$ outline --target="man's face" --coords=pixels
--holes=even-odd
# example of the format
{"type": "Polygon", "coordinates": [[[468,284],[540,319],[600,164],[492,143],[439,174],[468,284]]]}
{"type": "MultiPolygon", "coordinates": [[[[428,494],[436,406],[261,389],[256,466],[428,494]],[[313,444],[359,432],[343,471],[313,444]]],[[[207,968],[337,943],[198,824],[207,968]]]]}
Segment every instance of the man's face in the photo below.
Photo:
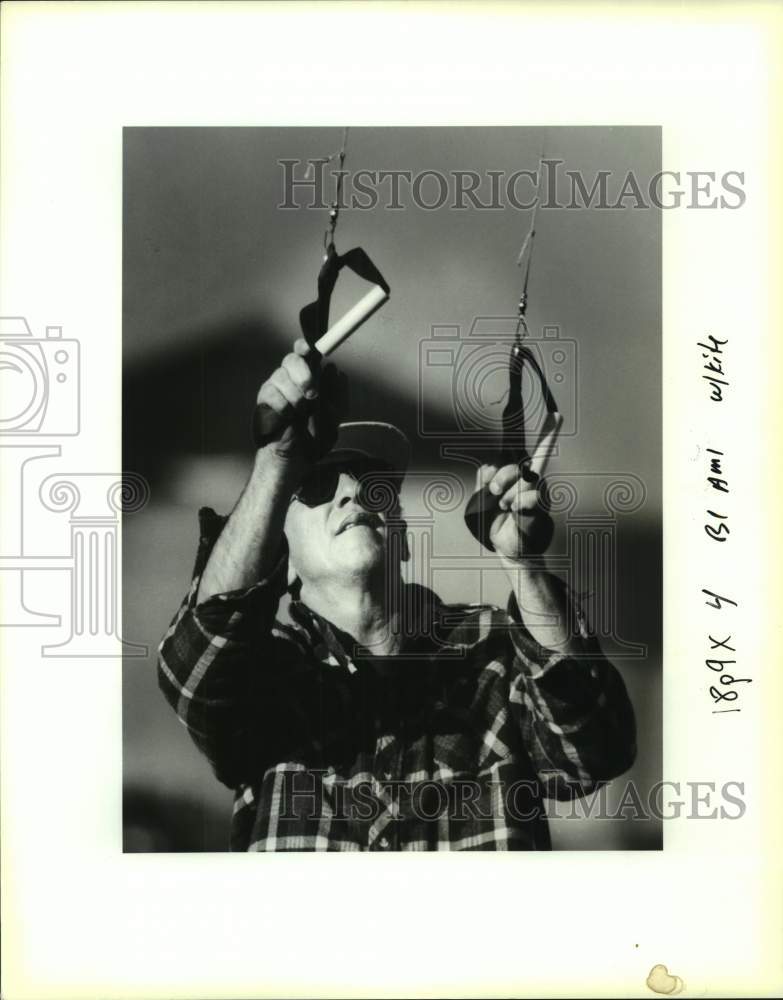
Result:
{"type": "Polygon", "coordinates": [[[387,549],[389,526],[384,512],[369,511],[363,504],[360,478],[372,472],[371,465],[351,463],[319,469],[292,500],[287,513],[285,529],[289,547],[289,561],[292,569],[303,581],[311,585],[338,579],[345,580],[366,578],[383,565],[387,549]]]}

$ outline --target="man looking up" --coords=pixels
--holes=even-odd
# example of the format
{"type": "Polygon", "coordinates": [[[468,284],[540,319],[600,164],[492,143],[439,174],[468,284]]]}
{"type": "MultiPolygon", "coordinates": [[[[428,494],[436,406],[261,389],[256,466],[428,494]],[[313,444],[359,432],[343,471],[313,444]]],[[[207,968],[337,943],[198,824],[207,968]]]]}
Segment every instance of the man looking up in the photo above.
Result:
{"type": "Polygon", "coordinates": [[[477,478],[501,499],[490,537],[511,589],[507,611],[486,605],[444,605],[431,590],[403,582],[402,567],[407,551],[397,495],[410,452],[406,437],[389,423],[337,424],[336,409],[343,388],[333,365],[321,371],[301,339],[257,394],[282,419],[277,437],[258,450],[246,486],[227,520],[202,510],[202,538],[193,584],[160,647],[160,687],[221,780],[236,792],[231,844],[233,850],[524,850],[551,847],[542,799],[586,794],[630,767],[635,755],[635,720],[622,680],[588,632],[562,581],[548,572],[542,557],[552,536],[552,521],[540,504],[539,482],[515,466],[481,466],[477,478]],[[279,600],[289,588],[291,625],[276,620],[279,600]]]}

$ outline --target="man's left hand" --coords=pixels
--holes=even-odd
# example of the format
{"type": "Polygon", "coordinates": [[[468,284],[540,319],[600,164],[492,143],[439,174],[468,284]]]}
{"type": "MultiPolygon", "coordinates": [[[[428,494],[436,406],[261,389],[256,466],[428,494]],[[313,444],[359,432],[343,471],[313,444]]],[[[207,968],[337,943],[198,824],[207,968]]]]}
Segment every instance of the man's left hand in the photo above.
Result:
{"type": "Polygon", "coordinates": [[[529,471],[523,472],[517,464],[510,464],[500,468],[490,465],[482,465],[477,472],[477,489],[488,485],[491,493],[499,498],[499,510],[490,528],[490,539],[498,554],[508,559],[520,561],[529,556],[538,556],[545,552],[551,541],[553,530],[553,518],[542,508],[540,491],[541,479],[529,471]]]}

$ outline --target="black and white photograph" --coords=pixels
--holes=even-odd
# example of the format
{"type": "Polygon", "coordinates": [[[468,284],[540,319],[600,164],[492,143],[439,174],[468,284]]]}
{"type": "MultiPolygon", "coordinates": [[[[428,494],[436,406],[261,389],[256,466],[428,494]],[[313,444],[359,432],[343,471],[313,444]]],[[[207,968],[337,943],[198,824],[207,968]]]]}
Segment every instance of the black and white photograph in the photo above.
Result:
{"type": "Polygon", "coordinates": [[[783,994],[780,785],[782,780],[779,473],[783,223],[780,61],[783,9],[776,3],[352,2],[4,0],[0,10],[0,992],[4,1000],[258,1000],[262,998],[775,997],[783,994]]]}
{"type": "Polygon", "coordinates": [[[145,477],[152,499],[124,521],[124,637],[154,652],[125,659],[123,698],[125,851],[650,850],[662,847],[657,783],[661,780],[661,198],[672,198],[661,172],[661,132],[655,128],[137,128],[123,135],[123,467],[145,477]]]}

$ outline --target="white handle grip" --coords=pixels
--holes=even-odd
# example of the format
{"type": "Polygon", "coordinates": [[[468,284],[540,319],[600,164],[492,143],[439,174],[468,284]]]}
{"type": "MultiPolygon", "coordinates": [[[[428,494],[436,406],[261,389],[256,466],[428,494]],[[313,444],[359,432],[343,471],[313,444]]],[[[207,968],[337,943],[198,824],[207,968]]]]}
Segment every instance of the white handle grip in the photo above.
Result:
{"type": "Polygon", "coordinates": [[[542,432],[542,436],[531,459],[530,470],[538,476],[542,478],[554,450],[556,441],[564,421],[562,416],[558,411],[548,415],[542,432]]]}
{"type": "Polygon", "coordinates": [[[370,291],[338,320],[316,341],[314,345],[321,355],[325,356],[331,353],[350,336],[378,309],[388,300],[389,295],[380,285],[373,285],[370,291]]]}

